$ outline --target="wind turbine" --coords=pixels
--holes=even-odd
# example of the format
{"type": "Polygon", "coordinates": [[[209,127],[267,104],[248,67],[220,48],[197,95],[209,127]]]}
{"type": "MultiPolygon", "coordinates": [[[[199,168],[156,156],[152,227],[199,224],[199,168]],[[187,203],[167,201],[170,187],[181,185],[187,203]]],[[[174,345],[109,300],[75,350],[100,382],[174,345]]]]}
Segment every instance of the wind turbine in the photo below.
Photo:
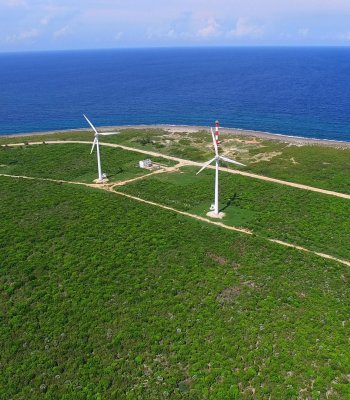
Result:
{"type": "Polygon", "coordinates": [[[101,163],[100,153],[99,142],[99,136],[106,136],[118,134],[121,132],[108,132],[102,133],[98,132],[91,122],[90,121],[84,113],[83,115],[84,117],[95,133],[94,138],[94,139],[90,154],[92,154],[93,151],[96,144],[97,155],[98,173],[98,177],[97,182],[102,182],[104,178],[102,174],[101,163]]]}
{"type": "Polygon", "coordinates": [[[215,161],[215,175],[214,198],[214,205],[212,205],[211,210],[210,216],[218,218],[222,216],[219,213],[219,162],[220,160],[241,166],[245,166],[245,165],[236,161],[223,156],[219,155],[217,142],[212,128],[211,129],[212,138],[215,151],[215,157],[204,164],[202,168],[197,172],[197,175],[210,165],[211,163],[215,161]]]}

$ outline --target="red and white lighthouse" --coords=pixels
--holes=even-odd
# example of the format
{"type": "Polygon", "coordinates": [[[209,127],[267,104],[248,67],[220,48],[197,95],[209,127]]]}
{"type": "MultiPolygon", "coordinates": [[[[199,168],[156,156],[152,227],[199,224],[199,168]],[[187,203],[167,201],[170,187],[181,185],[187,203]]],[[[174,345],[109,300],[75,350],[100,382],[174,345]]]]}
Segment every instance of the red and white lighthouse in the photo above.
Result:
{"type": "Polygon", "coordinates": [[[219,142],[219,122],[217,119],[215,122],[215,137],[216,143],[218,146],[219,142]]]}

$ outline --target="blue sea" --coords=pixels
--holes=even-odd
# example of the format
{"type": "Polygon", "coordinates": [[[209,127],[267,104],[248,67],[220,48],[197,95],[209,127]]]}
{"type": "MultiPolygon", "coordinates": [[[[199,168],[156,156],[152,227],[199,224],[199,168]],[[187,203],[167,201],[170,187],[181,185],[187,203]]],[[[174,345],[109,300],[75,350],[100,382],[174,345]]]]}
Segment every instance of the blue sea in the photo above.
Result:
{"type": "Polygon", "coordinates": [[[97,125],[169,124],[210,125],[218,118],[222,126],[317,138],[350,141],[350,48],[171,48],[165,49],[133,49],[16,53],[0,53],[0,134],[9,134],[86,127],[83,112],[97,125]]]}

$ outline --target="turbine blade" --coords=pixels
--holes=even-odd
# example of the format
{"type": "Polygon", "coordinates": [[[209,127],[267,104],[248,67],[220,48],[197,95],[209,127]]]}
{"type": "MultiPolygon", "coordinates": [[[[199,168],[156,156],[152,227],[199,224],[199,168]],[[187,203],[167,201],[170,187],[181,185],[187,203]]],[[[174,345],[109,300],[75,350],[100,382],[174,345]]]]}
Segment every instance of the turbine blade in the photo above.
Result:
{"type": "Polygon", "coordinates": [[[93,142],[90,154],[92,154],[93,151],[97,141],[97,138],[95,137],[93,142]]]}
{"type": "Polygon", "coordinates": [[[102,133],[100,133],[98,134],[102,136],[106,136],[120,134],[120,132],[106,132],[102,133]]]}
{"type": "Polygon", "coordinates": [[[214,133],[212,128],[211,127],[211,131],[213,143],[215,151],[216,156],[218,156],[218,147],[216,142],[214,133]]]}
{"type": "Polygon", "coordinates": [[[214,157],[214,158],[204,164],[200,170],[198,171],[196,175],[197,175],[201,172],[214,161],[215,161],[216,157],[214,157]]]}
{"type": "Polygon", "coordinates": [[[220,156],[220,159],[226,162],[242,166],[247,166],[243,164],[234,160],[232,160],[226,157],[222,156],[220,156]]]}
{"type": "Polygon", "coordinates": [[[83,114],[84,117],[88,123],[94,131],[97,136],[99,134],[93,125],[90,121],[86,116],[87,115],[83,114]]]}

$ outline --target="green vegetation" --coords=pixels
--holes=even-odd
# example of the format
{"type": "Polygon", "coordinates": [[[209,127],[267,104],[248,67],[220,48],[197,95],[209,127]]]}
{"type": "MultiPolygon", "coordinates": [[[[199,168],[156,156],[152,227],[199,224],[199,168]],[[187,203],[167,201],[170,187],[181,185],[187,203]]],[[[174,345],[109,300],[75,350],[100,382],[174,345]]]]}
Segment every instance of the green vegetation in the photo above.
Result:
{"type": "MultiPolygon", "coordinates": [[[[277,184],[249,178],[220,171],[221,209],[227,214],[222,221],[229,225],[246,228],[259,235],[281,240],[350,260],[350,251],[349,240],[350,224],[348,216],[350,215],[350,204],[349,200],[293,188],[277,184]]],[[[213,198],[214,170],[207,170],[196,176],[197,169],[190,167],[185,167],[178,173],[172,173],[155,175],[144,180],[129,184],[117,189],[148,200],[152,200],[185,211],[204,216],[208,211],[213,198]]]]}
{"type": "Polygon", "coordinates": [[[289,145],[272,142],[267,146],[265,141],[265,147],[259,151],[263,154],[273,151],[282,153],[266,161],[262,161],[255,164],[249,164],[247,170],[263,175],[270,176],[281,179],[345,193],[350,193],[350,149],[338,149],[330,147],[314,146],[303,146],[289,145]]]}
{"type": "MultiPolygon", "coordinates": [[[[350,193],[350,148],[345,149],[319,145],[295,145],[277,140],[269,140],[255,139],[243,136],[234,136],[227,134],[221,134],[221,150],[228,155],[234,157],[239,161],[247,164],[246,171],[318,187],[339,192],[350,193]]],[[[147,150],[160,152],[164,154],[197,161],[207,161],[213,153],[211,135],[206,131],[187,134],[183,133],[170,133],[160,130],[139,130],[127,129],[120,135],[107,138],[107,141],[142,148],[147,150]]]]}
{"type": "MultiPolygon", "coordinates": [[[[276,140],[266,140],[237,137],[233,138],[229,135],[222,135],[221,150],[228,155],[234,157],[239,161],[247,164],[246,171],[318,187],[339,192],[350,193],[350,148],[345,149],[316,145],[307,145],[301,146],[293,145],[276,140]]],[[[190,134],[164,135],[163,131],[145,133],[141,131],[123,131],[122,135],[107,140],[139,147],[138,136],[145,135],[148,139],[148,144],[143,147],[153,151],[158,151],[165,154],[197,161],[206,161],[213,154],[211,138],[209,132],[201,132],[190,134]],[[188,139],[180,139],[184,136],[188,139]]]]}
{"type": "MultiPolygon", "coordinates": [[[[0,344],[0,399],[35,400],[186,399],[190,400],[243,399],[350,399],[350,354],[349,349],[350,269],[342,264],[266,241],[266,236],[349,260],[350,204],[347,200],[227,173],[220,173],[221,207],[226,214],[223,223],[252,230],[256,235],[244,235],[124,197],[117,193],[63,183],[0,177],[0,344]]],[[[284,143],[225,136],[221,146],[223,152],[250,165],[244,170],[349,193],[350,174],[349,151],[317,146],[293,147],[284,143]]],[[[90,155],[90,144],[54,144],[0,148],[0,173],[91,183],[96,176],[96,155],[90,155]]],[[[196,177],[197,168],[184,167],[178,172],[157,174],[121,187],[117,190],[205,217],[213,195],[213,170],[207,170],[196,177]]],[[[186,159],[205,161],[212,155],[211,139],[207,132],[183,134],[152,130],[125,129],[122,134],[103,140],[186,159]]],[[[138,161],[146,157],[140,153],[102,146],[102,169],[108,173],[112,182],[140,176],[149,172],[138,167],[138,161]]],[[[25,139],[41,141],[51,139],[91,141],[91,132],[58,133],[25,139]]],[[[22,142],[24,138],[0,138],[0,144],[22,142]]],[[[153,161],[172,166],[173,161],[151,157],[153,161]]]]}
{"type": "MultiPolygon", "coordinates": [[[[78,181],[91,183],[97,176],[97,167],[96,154],[90,155],[90,145],[78,144],[59,144],[51,145],[39,145],[16,147],[0,147],[0,173],[16,175],[26,175],[46,178],[78,181]]],[[[149,171],[138,167],[138,161],[146,157],[141,154],[116,148],[112,148],[101,146],[102,169],[107,172],[109,179],[113,182],[128,179],[149,173],[149,171]]],[[[171,161],[161,158],[153,158],[152,159],[165,165],[174,165],[171,161]]]]}
{"type": "Polygon", "coordinates": [[[350,305],[350,270],[344,265],[270,243],[265,240],[228,231],[109,193],[84,187],[0,177],[0,247],[0,318],[1,353],[0,397],[6,399],[75,399],[199,399],[347,399],[350,395],[349,311],[350,305]]]}
{"type": "MultiPolygon", "coordinates": [[[[297,145],[277,140],[268,140],[258,139],[241,135],[221,134],[221,150],[228,155],[247,164],[246,171],[318,187],[339,192],[350,193],[350,148],[335,148],[319,145],[297,145]]],[[[193,133],[167,132],[161,129],[144,129],[122,128],[122,134],[103,138],[104,142],[116,143],[173,156],[196,161],[206,161],[213,153],[211,137],[207,130],[193,133]]],[[[72,131],[68,132],[21,137],[15,137],[0,138],[0,144],[15,143],[26,141],[61,140],[92,140],[92,133],[87,131],[72,131]]]]}
{"type": "Polygon", "coordinates": [[[51,132],[40,134],[30,135],[26,135],[0,136],[0,144],[3,145],[15,143],[34,142],[39,142],[51,140],[84,140],[92,142],[94,137],[92,131],[81,130],[81,131],[72,130],[72,131],[55,132],[51,132]]]}

